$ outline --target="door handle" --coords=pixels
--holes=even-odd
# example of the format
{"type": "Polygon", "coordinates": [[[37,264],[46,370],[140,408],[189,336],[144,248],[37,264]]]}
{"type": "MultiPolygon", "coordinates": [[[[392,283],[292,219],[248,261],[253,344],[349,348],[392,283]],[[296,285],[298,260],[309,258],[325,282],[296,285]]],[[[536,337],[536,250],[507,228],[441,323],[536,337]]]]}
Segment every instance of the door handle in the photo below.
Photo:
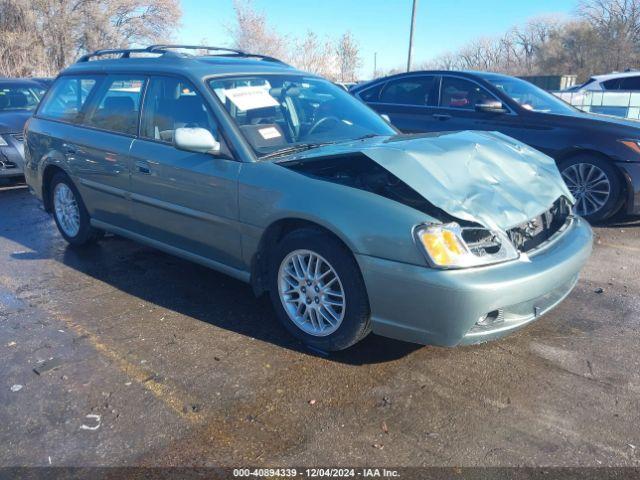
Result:
{"type": "Polygon", "coordinates": [[[150,174],[151,172],[150,168],[148,163],[144,162],[136,162],[135,165],[137,169],[138,172],[144,174],[150,174]]]}
{"type": "Polygon", "coordinates": [[[433,118],[437,119],[442,121],[447,120],[451,118],[451,115],[447,114],[432,114],[433,118]]]}

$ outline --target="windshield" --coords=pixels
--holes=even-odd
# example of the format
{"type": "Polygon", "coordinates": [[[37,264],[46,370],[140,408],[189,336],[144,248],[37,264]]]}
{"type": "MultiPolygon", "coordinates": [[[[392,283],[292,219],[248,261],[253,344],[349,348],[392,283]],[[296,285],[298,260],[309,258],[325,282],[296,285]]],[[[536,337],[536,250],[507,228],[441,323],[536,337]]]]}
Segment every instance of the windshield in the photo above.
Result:
{"type": "Polygon", "coordinates": [[[379,116],[343,89],[327,81],[311,77],[280,75],[259,75],[210,80],[210,85],[258,156],[275,155],[280,151],[284,153],[294,149],[381,135],[392,135],[397,132],[379,116]]]}
{"type": "Polygon", "coordinates": [[[526,109],[538,112],[560,114],[574,114],[576,110],[569,105],[553,95],[526,81],[513,77],[509,77],[486,75],[484,78],[523,107],[526,109]]]}
{"type": "Polygon", "coordinates": [[[20,85],[18,84],[4,84],[0,83],[0,112],[11,111],[31,111],[35,109],[40,99],[44,92],[44,88],[20,85]]]}

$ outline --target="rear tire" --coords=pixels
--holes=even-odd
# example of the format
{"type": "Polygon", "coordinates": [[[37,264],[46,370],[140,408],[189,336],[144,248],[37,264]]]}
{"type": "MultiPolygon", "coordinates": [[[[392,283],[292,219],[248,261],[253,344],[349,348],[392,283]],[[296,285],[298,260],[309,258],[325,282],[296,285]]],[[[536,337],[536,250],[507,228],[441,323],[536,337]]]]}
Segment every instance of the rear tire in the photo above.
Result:
{"type": "Polygon", "coordinates": [[[362,339],[371,332],[369,304],[364,283],[358,266],[352,254],[344,245],[331,235],[318,229],[309,228],[294,231],[288,234],[279,242],[271,256],[269,272],[269,288],[271,300],[279,320],[291,334],[309,346],[326,351],[335,351],[348,348],[362,339]]]}
{"type": "Polygon", "coordinates": [[[81,246],[93,243],[103,236],[105,233],[91,226],[88,212],[79,192],[69,177],[64,172],[58,172],[52,176],[49,191],[51,196],[50,203],[55,222],[60,233],[68,243],[74,246],[81,246]]]}
{"type": "Polygon", "coordinates": [[[624,186],[620,174],[610,162],[593,155],[581,154],[560,162],[559,169],[566,184],[576,200],[573,211],[591,222],[602,221],[614,215],[622,207],[624,196],[624,186]]]}

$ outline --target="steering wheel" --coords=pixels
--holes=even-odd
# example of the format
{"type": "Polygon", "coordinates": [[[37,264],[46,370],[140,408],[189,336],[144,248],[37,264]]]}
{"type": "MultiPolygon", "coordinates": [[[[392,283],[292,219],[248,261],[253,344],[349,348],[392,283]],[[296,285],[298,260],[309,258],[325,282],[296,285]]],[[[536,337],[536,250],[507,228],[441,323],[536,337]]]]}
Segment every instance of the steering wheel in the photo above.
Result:
{"type": "Polygon", "coordinates": [[[340,119],[334,116],[327,116],[320,119],[316,122],[314,124],[309,130],[307,133],[307,136],[313,135],[322,125],[324,125],[329,122],[340,123],[341,121],[340,119]]]}

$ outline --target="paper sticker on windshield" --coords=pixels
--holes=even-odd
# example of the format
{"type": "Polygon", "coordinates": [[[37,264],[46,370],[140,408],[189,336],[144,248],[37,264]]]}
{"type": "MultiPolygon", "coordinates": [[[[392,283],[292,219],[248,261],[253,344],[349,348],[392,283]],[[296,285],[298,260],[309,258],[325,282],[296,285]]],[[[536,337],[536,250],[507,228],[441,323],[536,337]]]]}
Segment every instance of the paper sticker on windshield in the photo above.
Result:
{"type": "Polygon", "coordinates": [[[267,140],[281,137],[281,134],[277,128],[273,127],[269,127],[265,128],[259,129],[259,132],[263,139],[267,140]]]}
{"type": "Polygon", "coordinates": [[[254,109],[277,106],[278,102],[274,99],[264,87],[248,86],[244,86],[231,89],[224,89],[225,96],[241,110],[245,111],[254,109]]]}

